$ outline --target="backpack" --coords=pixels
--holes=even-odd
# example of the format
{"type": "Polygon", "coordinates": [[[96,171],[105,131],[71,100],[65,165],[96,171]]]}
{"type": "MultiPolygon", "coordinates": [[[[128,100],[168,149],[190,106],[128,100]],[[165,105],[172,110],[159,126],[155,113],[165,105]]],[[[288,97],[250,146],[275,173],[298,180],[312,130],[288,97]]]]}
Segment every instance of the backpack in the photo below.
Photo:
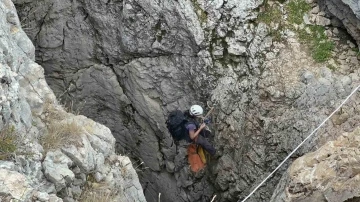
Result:
{"type": "Polygon", "coordinates": [[[171,111],[166,122],[166,126],[167,126],[169,132],[175,141],[176,142],[178,141],[186,138],[187,131],[186,126],[186,124],[188,121],[185,116],[183,112],[179,110],[171,111]]]}

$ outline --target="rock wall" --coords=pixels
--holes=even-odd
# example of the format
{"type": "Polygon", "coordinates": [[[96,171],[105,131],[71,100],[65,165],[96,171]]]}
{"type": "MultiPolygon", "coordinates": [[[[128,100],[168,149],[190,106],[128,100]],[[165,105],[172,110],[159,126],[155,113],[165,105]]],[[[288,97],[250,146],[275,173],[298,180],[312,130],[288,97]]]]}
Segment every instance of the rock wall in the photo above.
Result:
{"type": "Polygon", "coordinates": [[[316,151],[305,155],[295,160],[284,175],[282,179],[273,196],[271,200],[276,202],[287,201],[287,202],[294,201],[338,202],[351,201],[359,201],[359,160],[358,156],[359,152],[358,146],[360,138],[359,134],[360,130],[358,128],[352,132],[341,135],[335,140],[328,142],[316,151]]]}
{"type": "MultiPolygon", "coordinates": [[[[337,49],[333,53],[333,59],[326,63],[315,63],[309,55],[308,49],[298,42],[296,35],[292,30],[283,30],[282,41],[274,41],[267,24],[256,22],[257,15],[256,11],[264,1],[258,0],[205,1],[201,0],[119,0],[103,1],[81,0],[60,2],[51,0],[37,1],[14,0],[24,27],[36,47],[36,60],[44,66],[47,80],[59,99],[73,107],[81,113],[107,126],[112,130],[118,145],[117,150],[122,153],[128,153],[139,163],[138,172],[147,201],[158,201],[159,192],[163,201],[210,201],[215,193],[218,201],[237,201],[245,196],[307,135],[331,112],[359,81],[358,61],[351,42],[336,40],[337,49]],[[168,111],[175,109],[186,109],[193,103],[216,105],[212,127],[215,137],[212,141],[219,152],[204,172],[196,175],[190,172],[186,160],[186,146],[176,149],[167,133],[164,122],[168,111]],[[329,70],[329,64],[337,70],[329,70]]],[[[318,137],[296,154],[294,158],[315,148],[340,131],[352,130],[358,123],[354,121],[338,129],[332,122],[324,129],[326,135],[318,137]]],[[[268,201],[285,167],[252,197],[252,201],[268,201]]],[[[327,27],[327,34],[337,38],[335,29],[327,27]]],[[[282,13],[282,17],[286,18],[287,13],[282,13]]]]}
{"type": "Polygon", "coordinates": [[[106,197],[110,201],[146,201],[135,170],[128,157],[115,154],[115,139],[108,128],[83,116],[76,116],[67,112],[57,102],[54,94],[45,81],[43,68],[34,62],[35,56],[35,48],[22,29],[17,14],[15,7],[10,0],[0,0],[0,7],[0,118],[0,201],[83,201],[90,196],[96,201],[106,197]]]}
{"type": "Polygon", "coordinates": [[[360,20],[359,22],[360,16],[360,6],[358,2],[357,1],[341,0],[319,0],[319,3],[322,9],[323,10],[327,11],[331,16],[335,16],[335,25],[340,25],[337,23],[339,19],[341,23],[340,26],[344,26],[348,32],[356,41],[359,47],[360,41],[360,20]]]}

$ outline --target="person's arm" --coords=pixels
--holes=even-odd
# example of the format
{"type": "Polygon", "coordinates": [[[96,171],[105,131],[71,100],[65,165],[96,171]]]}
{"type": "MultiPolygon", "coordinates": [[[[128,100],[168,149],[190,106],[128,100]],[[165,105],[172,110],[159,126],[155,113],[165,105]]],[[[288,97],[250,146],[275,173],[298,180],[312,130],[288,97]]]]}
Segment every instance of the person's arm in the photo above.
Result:
{"type": "Polygon", "coordinates": [[[206,124],[204,123],[202,124],[201,125],[197,131],[195,133],[195,130],[190,130],[189,133],[190,138],[193,140],[198,136],[203,128],[205,128],[206,124]]]}

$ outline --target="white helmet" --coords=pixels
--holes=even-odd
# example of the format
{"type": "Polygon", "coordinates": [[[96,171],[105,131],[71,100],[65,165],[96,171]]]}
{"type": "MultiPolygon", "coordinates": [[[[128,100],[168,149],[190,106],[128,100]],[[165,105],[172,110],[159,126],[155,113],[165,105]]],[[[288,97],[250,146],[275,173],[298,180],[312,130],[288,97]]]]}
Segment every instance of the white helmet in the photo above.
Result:
{"type": "Polygon", "coordinates": [[[193,105],[191,106],[189,111],[190,115],[195,116],[199,116],[203,114],[203,108],[201,106],[197,105],[193,105]]]}

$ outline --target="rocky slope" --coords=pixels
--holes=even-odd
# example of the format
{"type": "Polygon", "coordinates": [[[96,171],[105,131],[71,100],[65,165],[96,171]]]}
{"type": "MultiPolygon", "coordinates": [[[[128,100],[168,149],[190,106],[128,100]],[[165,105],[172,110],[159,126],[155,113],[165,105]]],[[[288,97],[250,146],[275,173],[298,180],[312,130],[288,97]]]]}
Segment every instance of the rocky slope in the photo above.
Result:
{"type": "MultiPolygon", "coordinates": [[[[121,0],[99,1],[87,0],[39,1],[15,0],[23,26],[36,47],[36,60],[44,67],[46,78],[57,97],[83,114],[109,127],[116,138],[118,152],[128,153],[140,164],[138,173],[148,202],[157,201],[159,192],[163,201],[209,201],[215,193],[218,201],[236,201],[245,196],[270,171],[307,135],[316,127],[351,90],[359,81],[358,59],[352,42],[342,36],[342,31],[329,26],[331,20],[319,9],[319,5],[309,1],[311,9],[306,22],[291,29],[287,26],[280,30],[280,23],[263,23],[257,20],[258,16],[256,10],[266,10],[262,0],[217,0],[213,1],[195,0],[121,0]],[[181,147],[176,150],[165,128],[166,113],[176,108],[184,110],[194,103],[207,104],[216,104],[212,128],[215,134],[214,144],[218,150],[218,154],[204,172],[197,175],[192,174],[186,165],[186,149],[181,147]],[[304,24],[316,24],[328,27],[324,31],[337,46],[332,52],[333,58],[325,63],[317,63],[311,58],[309,48],[298,39],[296,30],[311,32],[304,24]],[[281,38],[276,40],[272,30],[278,31],[281,38]]],[[[300,151],[294,158],[314,148],[339,132],[352,130],[357,124],[357,111],[350,110],[347,115],[338,115],[340,127],[333,123],[328,124],[321,135],[300,151]]],[[[284,168],[256,193],[252,200],[268,202],[284,168]]],[[[271,5],[277,5],[281,8],[280,19],[287,19],[289,13],[284,9],[285,5],[270,1],[271,5]]]]}
{"type": "Polygon", "coordinates": [[[115,140],[108,128],[81,115],[77,116],[67,112],[58,104],[52,91],[45,81],[43,68],[34,62],[35,56],[35,49],[31,41],[22,30],[15,7],[10,0],[0,0],[0,118],[0,201],[88,201],[93,200],[122,201],[145,201],[144,195],[135,170],[129,158],[115,154],[115,140]]]}
{"type": "Polygon", "coordinates": [[[275,202],[288,201],[286,202],[294,201],[335,202],[354,201],[358,201],[360,196],[359,189],[359,152],[360,130],[358,127],[354,132],[342,134],[336,140],[328,142],[316,151],[305,155],[295,160],[284,175],[271,200],[275,202]]]}

